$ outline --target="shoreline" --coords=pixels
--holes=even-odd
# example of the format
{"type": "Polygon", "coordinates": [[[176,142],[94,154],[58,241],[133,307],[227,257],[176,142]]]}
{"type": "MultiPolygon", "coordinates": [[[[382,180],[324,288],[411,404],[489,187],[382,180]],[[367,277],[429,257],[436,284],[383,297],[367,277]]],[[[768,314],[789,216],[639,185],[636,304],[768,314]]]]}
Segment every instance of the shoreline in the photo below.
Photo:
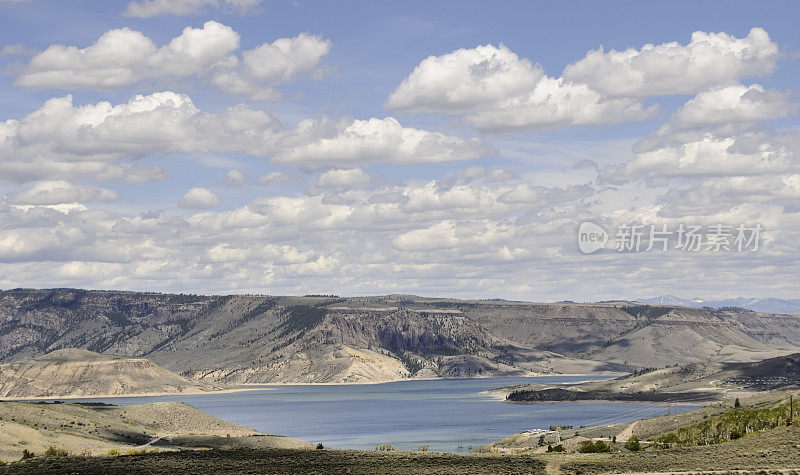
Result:
{"type": "Polygon", "coordinates": [[[184,396],[212,394],[223,394],[240,392],[254,390],[258,390],[258,388],[232,388],[212,391],[163,392],[126,394],[90,395],[39,396],[33,397],[26,397],[0,398],[0,402],[20,402],[37,401],[60,400],[91,399],[131,398],[159,397],[168,396],[184,396]]]}
{"type": "MultiPolygon", "coordinates": [[[[163,392],[124,394],[74,395],[33,396],[29,397],[0,397],[0,402],[14,402],[64,400],[129,398],[161,397],[168,396],[184,396],[222,394],[250,391],[267,390],[278,387],[297,386],[349,386],[362,385],[367,386],[396,383],[427,381],[478,381],[492,379],[517,378],[562,377],[588,377],[603,376],[612,377],[620,373],[608,373],[531,374],[522,376],[495,376],[468,378],[410,378],[385,381],[345,382],[319,382],[315,383],[305,382],[246,383],[232,388],[209,391],[163,392]]],[[[499,400],[505,400],[505,396],[493,395],[494,388],[477,393],[490,395],[499,400]]],[[[576,384],[582,381],[569,384],[576,384]]]]}

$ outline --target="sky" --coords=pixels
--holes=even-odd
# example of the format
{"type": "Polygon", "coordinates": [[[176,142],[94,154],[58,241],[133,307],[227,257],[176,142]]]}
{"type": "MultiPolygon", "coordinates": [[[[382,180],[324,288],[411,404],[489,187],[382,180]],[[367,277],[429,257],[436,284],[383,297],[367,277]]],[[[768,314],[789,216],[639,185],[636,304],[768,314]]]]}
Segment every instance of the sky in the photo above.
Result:
{"type": "Polygon", "coordinates": [[[68,287],[216,294],[225,293],[374,295],[398,293],[448,297],[591,301],[664,295],[711,298],[754,297],[796,298],[800,276],[800,143],[797,88],[800,57],[797,2],[627,2],[352,2],[252,0],[168,0],[88,1],[0,0],[0,289],[68,287]]]}

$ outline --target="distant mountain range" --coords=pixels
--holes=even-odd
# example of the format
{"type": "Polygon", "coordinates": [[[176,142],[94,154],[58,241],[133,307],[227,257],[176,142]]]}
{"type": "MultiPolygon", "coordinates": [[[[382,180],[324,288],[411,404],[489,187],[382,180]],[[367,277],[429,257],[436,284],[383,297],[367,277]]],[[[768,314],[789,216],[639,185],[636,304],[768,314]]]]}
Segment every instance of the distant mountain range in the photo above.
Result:
{"type": "Polygon", "coordinates": [[[667,305],[699,308],[706,307],[714,308],[733,307],[738,307],[760,312],[772,313],[795,314],[800,314],[800,299],[756,298],[740,298],[717,300],[708,300],[700,298],[692,298],[690,299],[682,298],[672,295],[664,295],[656,297],[643,299],[637,299],[637,301],[643,303],[667,305]]]}

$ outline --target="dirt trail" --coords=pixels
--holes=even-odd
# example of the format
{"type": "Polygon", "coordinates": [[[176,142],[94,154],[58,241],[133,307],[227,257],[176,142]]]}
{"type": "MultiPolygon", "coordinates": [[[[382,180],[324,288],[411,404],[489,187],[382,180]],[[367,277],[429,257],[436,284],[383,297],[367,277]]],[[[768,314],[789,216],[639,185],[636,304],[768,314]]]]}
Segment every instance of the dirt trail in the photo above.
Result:
{"type": "Polygon", "coordinates": [[[629,425],[621,432],[617,436],[617,440],[621,442],[625,442],[633,436],[633,430],[637,425],[639,421],[637,420],[629,425]]]}

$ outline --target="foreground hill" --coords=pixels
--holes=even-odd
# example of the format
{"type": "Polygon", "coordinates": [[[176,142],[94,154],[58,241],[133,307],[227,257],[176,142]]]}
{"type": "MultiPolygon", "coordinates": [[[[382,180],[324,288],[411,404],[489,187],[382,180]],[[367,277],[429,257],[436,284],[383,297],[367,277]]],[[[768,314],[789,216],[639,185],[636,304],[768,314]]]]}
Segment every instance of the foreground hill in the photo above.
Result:
{"type": "Polygon", "coordinates": [[[8,362],[36,356],[64,347],[77,347],[99,352],[146,358],[187,378],[236,383],[302,382],[378,382],[410,378],[463,377],[623,371],[635,368],[710,361],[751,361],[800,351],[800,318],[733,309],[717,310],[634,304],[629,302],[539,304],[520,302],[437,299],[400,295],[343,299],[329,296],[283,297],[245,295],[227,296],[206,296],[65,289],[37,290],[18,289],[0,292],[0,361],[8,362]]]}
{"type": "MultiPolygon", "coordinates": [[[[0,461],[19,460],[24,450],[40,455],[51,446],[73,454],[104,455],[110,450],[114,453],[125,453],[132,449],[171,449],[189,447],[215,448],[223,445],[260,448],[273,447],[310,447],[307,443],[293,438],[266,435],[249,428],[217,418],[183,403],[169,402],[127,406],[70,404],[66,403],[36,403],[0,402],[0,461]]],[[[49,473],[57,473],[61,471],[55,470],[49,473]]]]}
{"type": "MultiPolygon", "coordinates": [[[[429,452],[393,451],[254,449],[177,451],[120,456],[86,457],[36,457],[0,467],[0,474],[81,473],[302,473],[378,473],[411,474],[474,473],[486,474],[547,473],[580,474],[603,473],[796,473],[800,458],[797,442],[800,438],[800,426],[780,424],[773,428],[753,430],[738,438],[705,445],[683,445],[679,443],[663,443],[665,432],[695,426],[701,421],[720,421],[732,414],[729,407],[710,407],[677,416],[638,420],[632,432],[642,439],[653,439],[642,443],[644,450],[630,451],[622,445],[622,434],[632,431],[609,426],[580,428],[578,434],[562,432],[567,439],[560,442],[564,446],[571,446],[588,439],[602,440],[613,448],[611,453],[576,453],[572,448],[566,453],[540,453],[547,449],[538,445],[538,435],[525,439],[522,433],[486,448],[487,453],[458,454],[429,452]],[[613,442],[612,434],[617,434],[617,443],[613,442]]],[[[742,410],[747,413],[766,412],[761,409],[776,405],[768,401],[757,405],[743,400],[742,410]]]]}
{"type": "Polygon", "coordinates": [[[749,363],[734,363],[712,362],[700,364],[696,363],[646,371],[613,379],[568,385],[520,385],[501,388],[495,392],[506,394],[509,401],[522,402],[599,400],[682,402],[710,401],[753,394],[765,391],[795,389],[800,387],[800,353],[749,363]]]}
{"type": "Polygon", "coordinates": [[[0,365],[0,397],[7,398],[76,397],[85,396],[134,395],[199,392],[221,388],[201,382],[191,381],[159,366],[144,358],[130,358],[97,353],[81,349],[70,348],[55,351],[36,358],[0,365]]]}

